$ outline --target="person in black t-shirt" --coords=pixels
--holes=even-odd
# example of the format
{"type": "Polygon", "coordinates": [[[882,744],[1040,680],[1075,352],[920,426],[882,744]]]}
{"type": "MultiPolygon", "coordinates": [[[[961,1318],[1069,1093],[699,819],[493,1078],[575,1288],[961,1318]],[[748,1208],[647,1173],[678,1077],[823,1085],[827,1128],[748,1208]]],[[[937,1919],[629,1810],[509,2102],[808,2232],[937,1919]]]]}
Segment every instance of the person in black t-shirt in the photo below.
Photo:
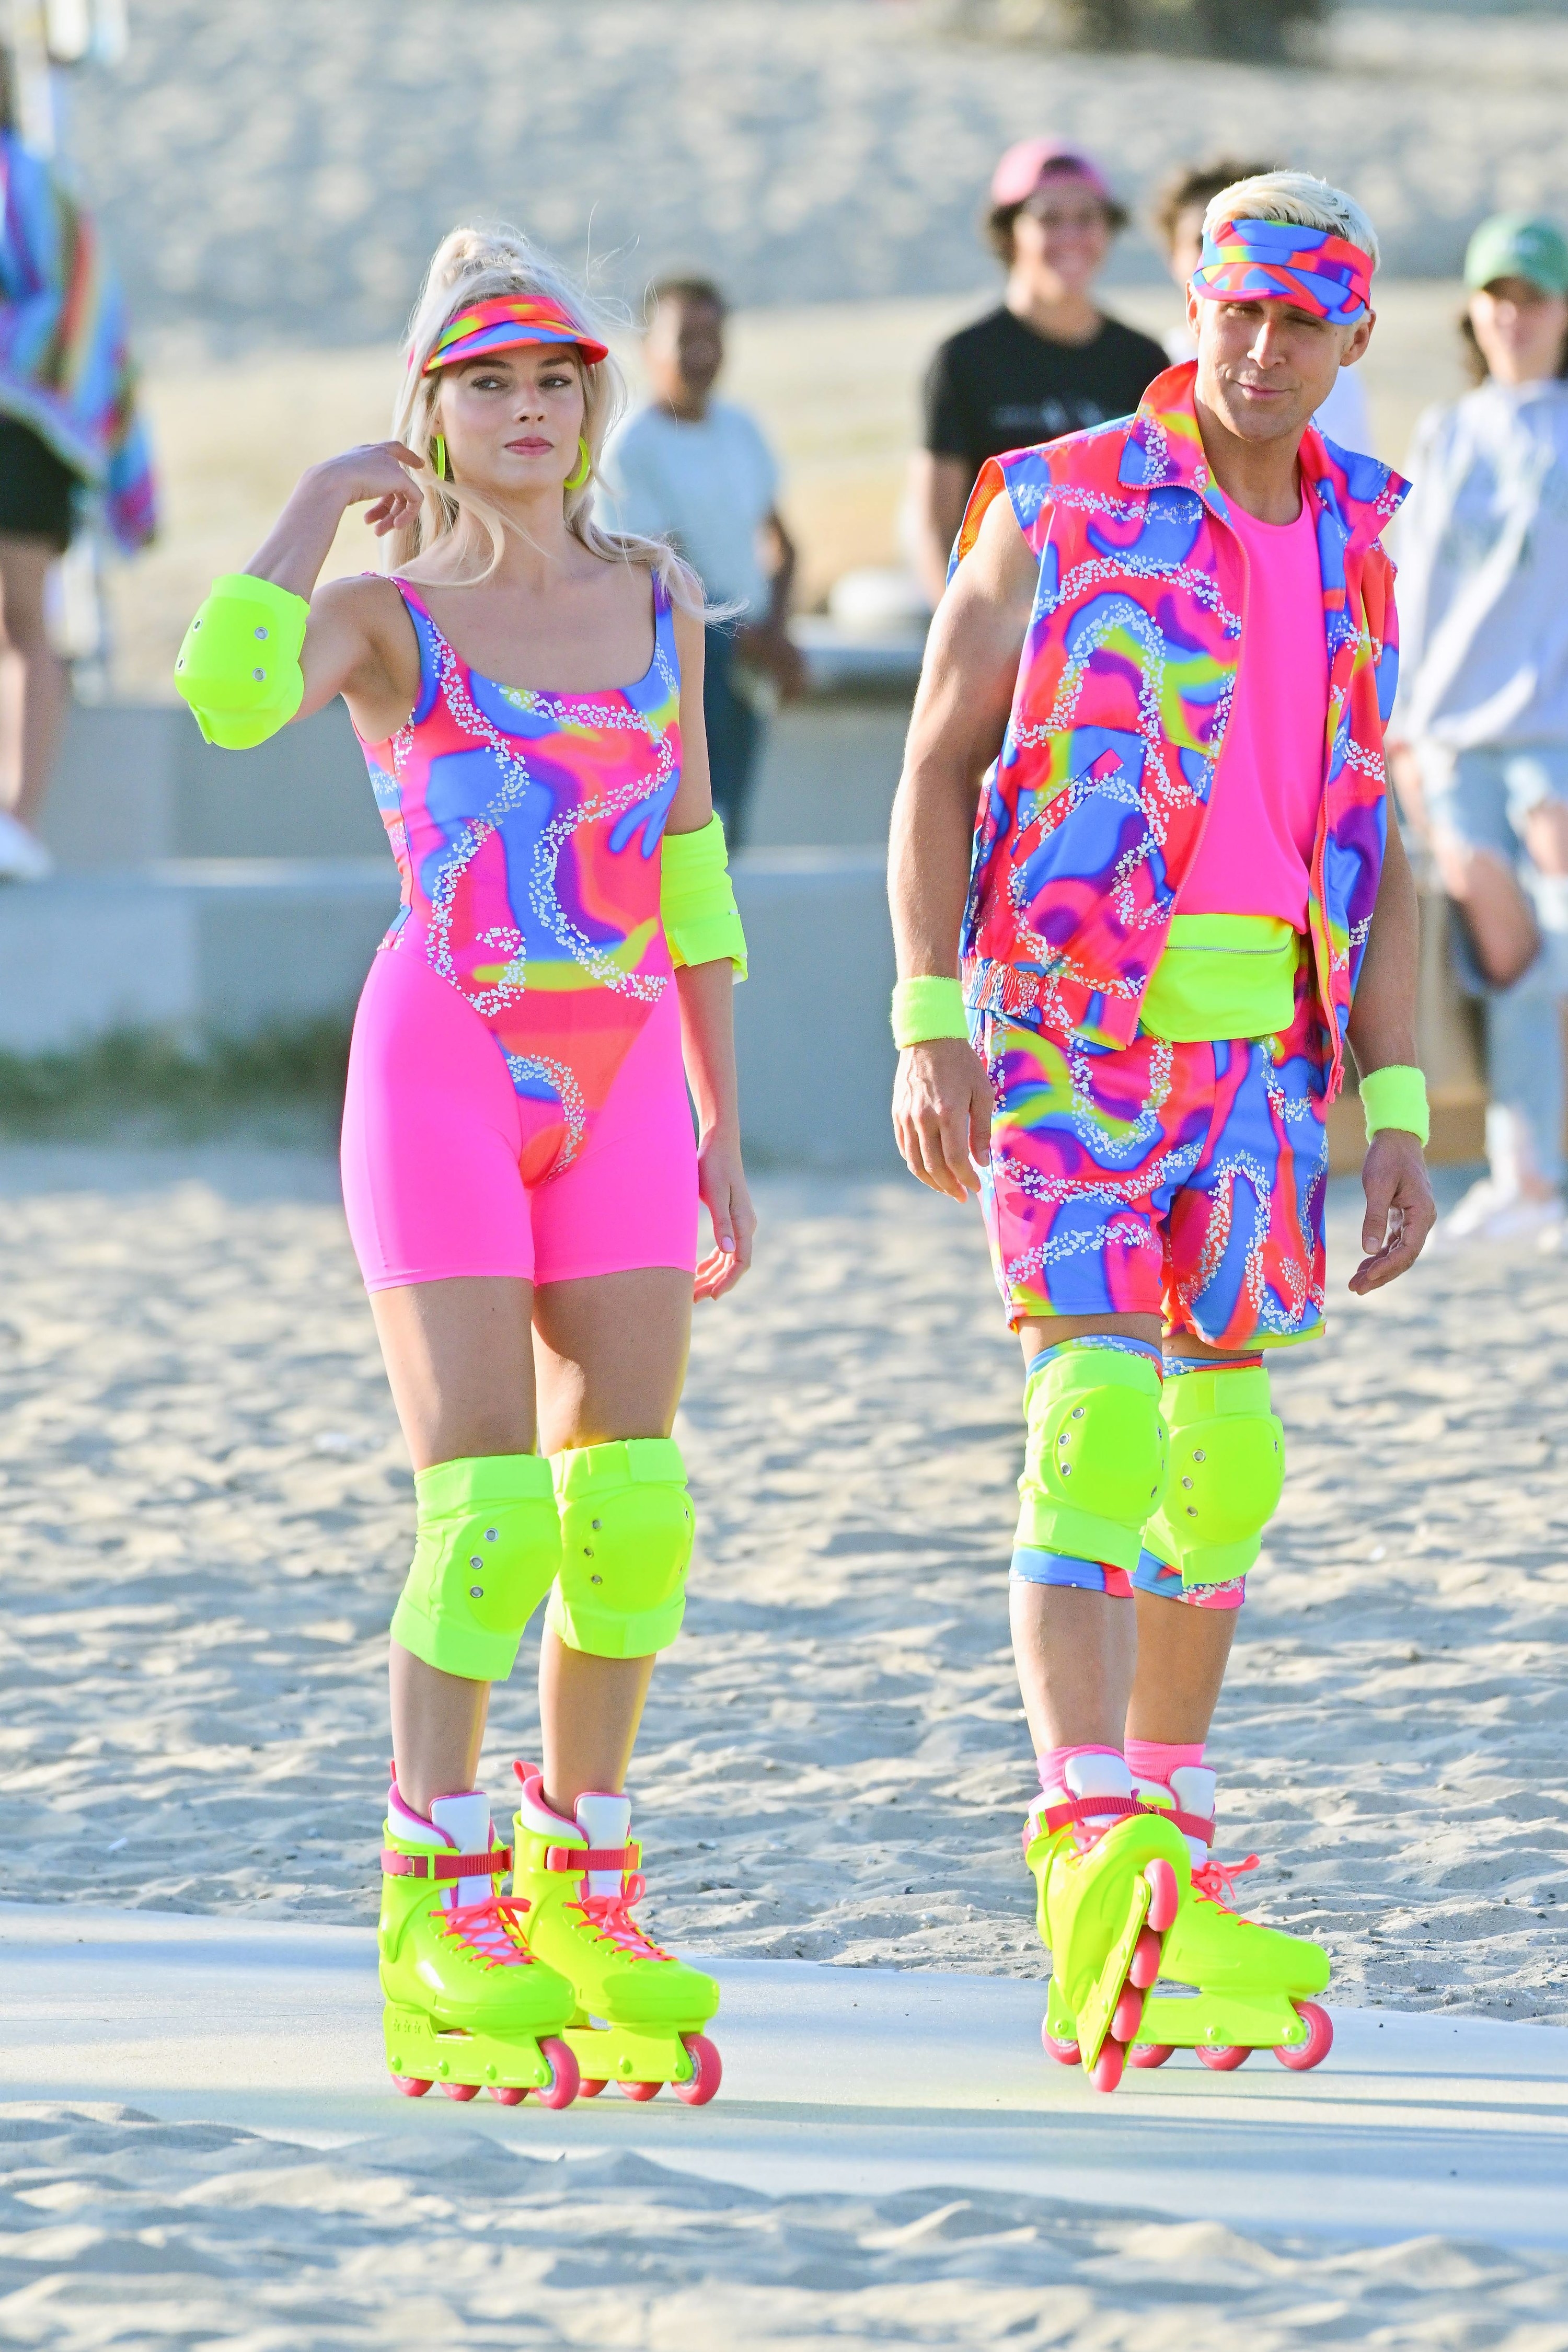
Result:
{"type": "Polygon", "coordinates": [[[1032,140],[1006,151],[994,174],[986,234],[1008,270],[1004,306],[950,338],[935,353],[925,389],[925,448],[914,460],[910,492],[916,567],[933,606],[942,593],[951,548],[979,468],[987,457],[1046,441],[1131,413],[1149,383],[1169,363],[1161,344],[1101,312],[1089,291],[1116,233],[1128,218],[1091,160],[1050,140],[1032,140]]]}

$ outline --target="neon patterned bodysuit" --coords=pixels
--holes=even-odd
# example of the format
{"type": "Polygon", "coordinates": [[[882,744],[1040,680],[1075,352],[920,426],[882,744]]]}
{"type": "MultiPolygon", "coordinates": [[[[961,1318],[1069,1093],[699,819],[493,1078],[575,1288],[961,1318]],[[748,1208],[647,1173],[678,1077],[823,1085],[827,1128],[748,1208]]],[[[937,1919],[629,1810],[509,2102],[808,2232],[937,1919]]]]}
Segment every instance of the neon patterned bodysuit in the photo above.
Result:
{"type": "Polygon", "coordinates": [[[384,950],[422,953],[435,972],[458,989],[496,1035],[531,1129],[524,1180],[563,1169],[582,1148],[589,1123],[654,1006],[672,985],[672,967],[659,917],[659,838],[680,779],[679,676],[668,596],[655,582],[656,650],[646,676],[626,689],[570,697],[501,686],[468,669],[441,635],[416,590],[396,581],[421,642],[420,698],[407,726],[387,743],[363,748],[403,885],[403,908],[383,943],[384,950]]]}
{"type": "Polygon", "coordinates": [[[408,723],[388,740],[362,745],[401,878],[403,903],[376,955],[357,1017],[344,1123],[344,1192],[355,1247],[371,1287],[482,1273],[557,1280],[631,1265],[694,1263],[695,1181],[672,963],[660,919],[660,841],[680,779],[679,668],[668,597],[654,581],[654,656],[644,676],[626,688],[569,696],[501,685],[470,669],[444,637],[416,589],[395,581],[419,640],[419,695],[408,723]]]}

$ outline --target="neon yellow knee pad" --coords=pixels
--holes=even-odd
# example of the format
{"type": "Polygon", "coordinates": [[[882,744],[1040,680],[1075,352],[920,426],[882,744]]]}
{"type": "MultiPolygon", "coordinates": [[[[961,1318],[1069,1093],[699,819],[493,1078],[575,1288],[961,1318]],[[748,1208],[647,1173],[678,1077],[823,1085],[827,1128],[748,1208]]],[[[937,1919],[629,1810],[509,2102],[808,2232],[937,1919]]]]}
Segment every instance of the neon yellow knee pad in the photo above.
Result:
{"type": "Polygon", "coordinates": [[[416,1475],[418,1517],[416,1555],[392,1622],[392,1638],[424,1662],[448,1674],[478,1681],[504,1680],[511,1672],[523,1626],[555,1579],[561,1561],[560,1527],[549,1461],[534,1454],[510,1454],[450,1461],[416,1475]]]}
{"type": "Polygon", "coordinates": [[[561,1513],[562,1562],[546,1621],[566,1646],[601,1657],[643,1657],[670,1645],[679,1632],[685,1608],[685,1579],[692,1548],[694,1523],[680,1450],[670,1439],[632,1439],[567,1451],[554,1457],[555,1487],[561,1513]]]}
{"type": "Polygon", "coordinates": [[[1263,1531],[1280,1502],[1285,1469],[1284,1431],[1271,1409],[1268,1369],[1258,1365],[1168,1375],[1161,1405],[1169,1433],[1170,1477],[1163,1506],[1149,1521],[1145,1538],[1149,1550],[1180,1568],[1184,1587],[1226,1582],[1246,1573],[1258,1559],[1263,1531]]]}
{"type": "Polygon", "coordinates": [[[219,577],[187,631],[175,666],[174,687],[192,709],[205,740],[226,749],[252,749],[288,724],[299,709],[305,690],[300,660],[310,608],[306,600],[267,581],[241,572],[219,577]]]}
{"type": "Polygon", "coordinates": [[[1160,1501],[1166,1477],[1165,1433],[1160,1409],[1161,1375],[1144,1357],[1088,1348],[1057,1357],[1029,1381],[1025,1401],[1029,1439],[1019,1489],[1023,1499],[1016,1544],[1102,1562],[1130,1572],[1138,1562],[1145,1521],[1160,1501]]]}

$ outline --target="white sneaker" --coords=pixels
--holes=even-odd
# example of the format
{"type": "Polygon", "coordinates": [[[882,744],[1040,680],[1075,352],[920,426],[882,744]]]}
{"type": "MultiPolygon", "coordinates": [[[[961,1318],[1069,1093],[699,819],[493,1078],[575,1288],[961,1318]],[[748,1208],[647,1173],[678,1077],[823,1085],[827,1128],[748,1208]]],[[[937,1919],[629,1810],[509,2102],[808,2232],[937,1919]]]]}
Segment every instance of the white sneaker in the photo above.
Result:
{"type": "Polygon", "coordinates": [[[8,812],[0,809],[0,880],[37,881],[50,877],[56,864],[50,852],[34,834],[8,812]]]}
{"type": "Polygon", "coordinates": [[[1488,1176],[1472,1185],[1450,1214],[1438,1223],[1426,1247],[1439,1253],[1472,1244],[1491,1244],[1534,1240],[1542,1249],[1558,1246],[1547,1237],[1563,1224],[1564,1210],[1562,1199],[1556,1193],[1543,1198],[1529,1196],[1488,1176]]]}

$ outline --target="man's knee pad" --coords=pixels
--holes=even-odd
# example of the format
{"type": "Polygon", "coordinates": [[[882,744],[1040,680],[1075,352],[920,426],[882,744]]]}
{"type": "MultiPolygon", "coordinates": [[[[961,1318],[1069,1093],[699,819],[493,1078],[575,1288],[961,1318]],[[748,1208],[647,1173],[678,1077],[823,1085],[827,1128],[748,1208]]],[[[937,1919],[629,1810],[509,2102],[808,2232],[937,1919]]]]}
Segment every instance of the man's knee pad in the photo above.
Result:
{"type": "Polygon", "coordinates": [[[1184,1588],[1225,1583],[1245,1575],[1258,1559],[1263,1531],[1280,1502],[1285,1469],[1284,1431],[1279,1418],[1271,1412],[1268,1373],[1263,1365],[1172,1373],[1165,1381],[1162,1407],[1169,1433],[1170,1476],[1163,1506],[1149,1522],[1145,1538],[1151,1552],[1179,1566],[1184,1588]]]}
{"type": "Polygon", "coordinates": [[[547,1622],[568,1647],[595,1655],[617,1658],[643,1657],[670,1645],[679,1632],[685,1608],[685,1580],[693,1543],[694,1523],[682,1456],[673,1439],[623,1440],[564,1452],[554,1458],[555,1488],[560,1508],[562,1559],[547,1622]]]}
{"type": "Polygon", "coordinates": [[[1165,1433],[1160,1412],[1160,1374],[1145,1357],[1097,1349],[1074,1349],[1056,1358],[1029,1383],[1026,1403],[1028,1433],[1016,1544],[1098,1561],[1129,1572],[1138,1564],[1144,1525],[1166,1486],[1165,1433]]]}
{"type": "Polygon", "coordinates": [[[560,1527],[549,1461],[531,1454],[454,1460],[416,1474],[417,1538],[414,1560],[392,1622],[392,1638],[425,1663],[455,1675],[478,1681],[504,1680],[511,1672],[523,1626],[557,1576],[561,1559],[560,1527]]]}

